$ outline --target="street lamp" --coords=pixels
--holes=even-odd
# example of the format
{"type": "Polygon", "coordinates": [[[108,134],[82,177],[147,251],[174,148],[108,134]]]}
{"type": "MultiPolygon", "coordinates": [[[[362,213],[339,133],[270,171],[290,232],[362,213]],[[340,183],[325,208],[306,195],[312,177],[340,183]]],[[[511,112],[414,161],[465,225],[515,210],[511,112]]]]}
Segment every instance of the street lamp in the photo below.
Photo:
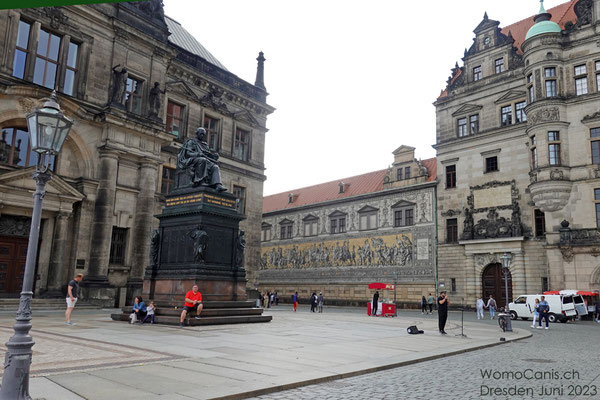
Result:
{"type": "Polygon", "coordinates": [[[505,252],[501,258],[502,266],[502,271],[504,276],[505,290],[505,297],[506,305],[505,303],[506,325],[506,331],[512,332],[512,326],[511,322],[509,306],[508,283],[510,271],[511,255],[510,253],[505,252]]]}
{"type": "Polygon", "coordinates": [[[63,115],[57,100],[56,92],[53,91],[49,100],[45,102],[43,108],[35,110],[26,116],[31,142],[31,150],[38,153],[38,159],[33,177],[36,182],[36,190],[33,195],[34,202],[22,290],[15,324],[13,328],[15,333],[6,344],[7,350],[5,356],[4,373],[0,390],[0,400],[6,400],[25,399],[30,400],[29,391],[29,376],[32,353],[33,340],[29,333],[31,326],[31,307],[33,280],[38,248],[38,243],[42,206],[42,200],[45,194],[45,185],[51,178],[47,157],[59,153],[72,125],[73,121],[63,115]]]}

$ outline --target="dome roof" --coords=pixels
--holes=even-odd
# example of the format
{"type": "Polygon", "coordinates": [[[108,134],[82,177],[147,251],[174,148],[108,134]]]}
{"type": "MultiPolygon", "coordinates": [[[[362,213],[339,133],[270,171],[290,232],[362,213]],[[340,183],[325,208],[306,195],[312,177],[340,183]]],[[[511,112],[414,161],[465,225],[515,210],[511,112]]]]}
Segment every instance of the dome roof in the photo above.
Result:
{"type": "Polygon", "coordinates": [[[560,33],[562,30],[558,24],[554,22],[550,21],[540,21],[531,27],[527,33],[525,40],[537,35],[548,33],[560,33]]]}
{"type": "Polygon", "coordinates": [[[559,25],[551,20],[552,15],[545,10],[543,4],[543,0],[540,0],[540,4],[541,2],[539,13],[534,18],[535,23],[528,31],[526,35],[525,40],[537,35],[548,33],[560,33],[562,30],[559,25]]]}

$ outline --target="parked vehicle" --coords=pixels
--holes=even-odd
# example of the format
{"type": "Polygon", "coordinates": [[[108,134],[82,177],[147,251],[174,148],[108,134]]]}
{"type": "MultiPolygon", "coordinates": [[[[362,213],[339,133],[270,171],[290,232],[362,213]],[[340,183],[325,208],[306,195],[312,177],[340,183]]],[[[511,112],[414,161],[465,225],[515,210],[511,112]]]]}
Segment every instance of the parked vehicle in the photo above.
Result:
{"type": "MultiPolygon", "coordinates": [[[[549,307],[549,321],[554,322],[558,321],[565,323],[568,319],[577,315],[586,315],[587,311],[582,296],[577,294],[550,294],[544,295],[549,307]]],[[[522,295],[509,304],[511,319],[515,319],[519,318],[526,320],[533,317],[536,298],[541,300],[541,293],[534,295],[522,295]]]]}
{"type": "Polygon", "coordinates": [[[544,295],[554,295],[556,294],[565,296],[574,295],[573,300],[577,314],[583,318],[592,319],[595,312],[595,304],[599,295],[598,292],[583,291],[569,290],[563,290],[559,291],[550,291],[544,292],[544,295]]]}

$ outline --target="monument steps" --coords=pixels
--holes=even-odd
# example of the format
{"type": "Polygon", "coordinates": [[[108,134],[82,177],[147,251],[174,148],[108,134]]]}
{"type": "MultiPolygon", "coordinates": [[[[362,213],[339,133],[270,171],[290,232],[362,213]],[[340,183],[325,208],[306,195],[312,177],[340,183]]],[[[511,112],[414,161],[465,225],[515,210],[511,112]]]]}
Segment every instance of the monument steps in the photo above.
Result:
{"type": "MultiPolygon", "coordinates": [[[[47,298],[33,298],[31,307],[33,312],[39,311],[62,310],[66,310],[66,302],[64,298],[57,299],[47,298]]],[[[0,311],[17,311],[19,304],[19,298],[0,298],[0,311]]],[[[76,305],[76,310],[83,309],[89,310],[96,309],[102,308],[82,301],[78,301],[76,305]]]]}
{"type": "MultiPolygon", "coordinates": [[[[196,312],[189,313],[184,324],[188,326],[215,325],[246,323],[268,322],[272,320],[272,316],[266,316],[262,315],[264,309],[254,307],[255,301],[206,301],[202,303],[204,307],[200,319],[196,319],[196,312]]],[[[181,305],[176,308],[170,304],[161,304],[156,304],[155,319],[155,324],[175,325],[179,324],[182,309],[181,305]]],[[[116,314],[112,314],[111,318],[116,321],[125,321],[129,322],[129,316],[132,311],[132,306],[127,306],[122,308],[122,313],[116,314]]]]}

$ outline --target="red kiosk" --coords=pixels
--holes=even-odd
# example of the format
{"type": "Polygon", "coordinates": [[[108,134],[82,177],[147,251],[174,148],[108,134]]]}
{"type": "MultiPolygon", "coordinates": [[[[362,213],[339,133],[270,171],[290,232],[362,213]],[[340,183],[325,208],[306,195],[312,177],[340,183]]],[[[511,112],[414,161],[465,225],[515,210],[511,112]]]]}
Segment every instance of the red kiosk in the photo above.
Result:
{"type": "MultiPolygon", "coordinates": [[[[382,302],[381,301],[378,303],[378,307],[376,316],[383,316],[387,317],[390,316],[394,316],[396,311],[394,303],[382,302]]],[[[376,283],[372,283],[368,285],[368,289],[377,290],[395,290],[395,284],[376,283]]],[[[371,316],[372,308],[372,301],[368,301],[368,308],[367,312],[368,316],[371,316]]]]}

